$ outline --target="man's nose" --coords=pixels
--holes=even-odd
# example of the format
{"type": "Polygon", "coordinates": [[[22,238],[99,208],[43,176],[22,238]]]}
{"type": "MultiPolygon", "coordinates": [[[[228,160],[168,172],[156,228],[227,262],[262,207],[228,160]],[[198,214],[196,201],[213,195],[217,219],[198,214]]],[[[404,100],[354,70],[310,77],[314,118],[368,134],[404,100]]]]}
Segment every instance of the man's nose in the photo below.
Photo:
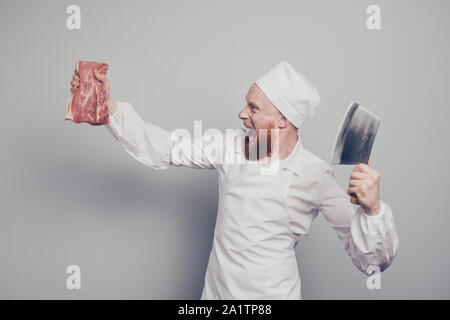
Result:
{"type": "Polygon", "coordinates": [[[248,108],[246,107],[242,109],[238,115],[238,117],[242,120],[248,119],[249,117],[248,111],[246,109],[248,108]]]}

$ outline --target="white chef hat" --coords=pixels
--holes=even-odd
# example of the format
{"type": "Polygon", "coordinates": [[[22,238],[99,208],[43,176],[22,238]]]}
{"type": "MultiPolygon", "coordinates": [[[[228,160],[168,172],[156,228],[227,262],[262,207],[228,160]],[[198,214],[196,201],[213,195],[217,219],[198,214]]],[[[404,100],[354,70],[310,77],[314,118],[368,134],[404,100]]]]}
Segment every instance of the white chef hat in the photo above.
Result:
{"type": "Polygon", "coordinates": [[[316,108],[320,102],[320,97],[315,86],[310,82],[286,61],[282,61],[255,82],[273,104],[294,126],[298,128],[312,117],[316,108]]]}

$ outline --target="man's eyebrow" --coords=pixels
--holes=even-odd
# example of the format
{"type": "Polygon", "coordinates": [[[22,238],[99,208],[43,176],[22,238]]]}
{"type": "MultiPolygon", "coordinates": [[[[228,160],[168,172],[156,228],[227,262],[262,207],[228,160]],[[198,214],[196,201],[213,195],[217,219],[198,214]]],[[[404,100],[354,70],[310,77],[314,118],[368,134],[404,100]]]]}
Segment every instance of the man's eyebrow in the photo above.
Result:
{"type": "Polygon", "coordinates": [[[248,104],[253,106],[257,108],[258,110],[259,108],[256,102],[252,101],[248,101],[248,104]]]}

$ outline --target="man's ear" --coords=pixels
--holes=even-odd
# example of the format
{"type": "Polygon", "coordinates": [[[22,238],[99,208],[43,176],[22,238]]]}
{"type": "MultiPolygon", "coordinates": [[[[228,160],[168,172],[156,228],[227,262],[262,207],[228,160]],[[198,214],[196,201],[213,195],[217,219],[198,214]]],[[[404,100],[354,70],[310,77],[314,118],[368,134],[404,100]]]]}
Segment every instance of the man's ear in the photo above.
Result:
{"type": "Polygon", "coordinates": [[[281,116],[278,120],[278,127],[281,129],[288,127],[291,123],[290,122],[285,116],[281,116]]]}

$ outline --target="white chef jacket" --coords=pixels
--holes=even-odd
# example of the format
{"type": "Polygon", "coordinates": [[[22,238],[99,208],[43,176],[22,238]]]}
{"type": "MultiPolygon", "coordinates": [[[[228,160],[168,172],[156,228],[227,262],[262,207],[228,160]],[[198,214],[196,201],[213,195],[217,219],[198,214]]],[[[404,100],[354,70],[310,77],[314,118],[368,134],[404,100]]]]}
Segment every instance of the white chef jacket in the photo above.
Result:
{"type": "Polygon", "coordinates": [[[242,136],[244,129],[235,129],[236,147],[223,152],[231,152],[243,162],[234,163],[221,162],[204,151],[202,141],[195,139],[183,139],[183,143],[174,143],[169,132],[153,124],[143,121],[130,104],[118,102],[116,111],[111,117],[107,128],[131,156],[142,163],[156,169],[165,169],[170,165],[197,168],[218,169],[219,201],[213,244],[206,273],[202,299],[301,299],[301,284],[294,250],[300,235],[306,235],[315,217],[321,212],[343,244],[345,251],[359,270],[370,276],[376,266],[382,271],[391,264],[397,252],[399,243],[391,208],[382,201],[379,215],[370,216],[360,207],[355,208],[349,201],[349,197],[337,183],[331,168],[327,163],[304,148],[299,140],[287,159],[279,161],[278,170],[272,174],[261,174],[261,163],[254,161],[245,161],[242,136]]]}

